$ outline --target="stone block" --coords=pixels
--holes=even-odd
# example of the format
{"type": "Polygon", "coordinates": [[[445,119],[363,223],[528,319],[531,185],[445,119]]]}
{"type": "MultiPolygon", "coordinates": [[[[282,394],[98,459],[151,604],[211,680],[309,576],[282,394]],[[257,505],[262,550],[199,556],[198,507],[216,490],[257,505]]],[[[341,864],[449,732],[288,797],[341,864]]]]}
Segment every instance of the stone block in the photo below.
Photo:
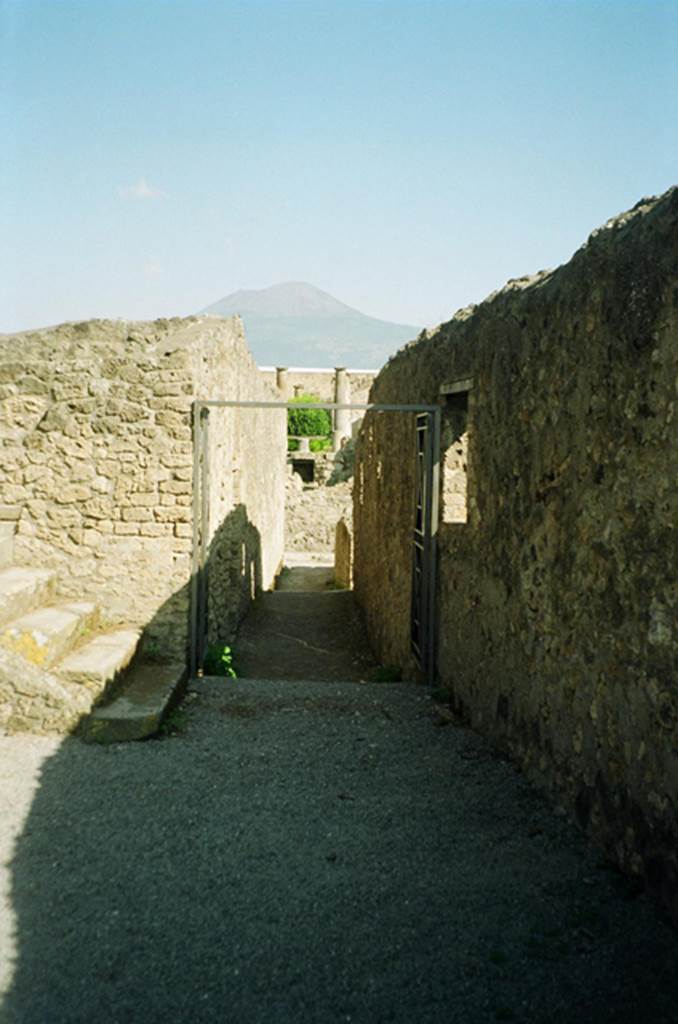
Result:
{"type": "Polygon", "coordinates": [[[13,505],[5,504],[0,504],[0,521],[17,522],[21,515],[22,506],[17,504],[13,505]]]}
{"type": "Polygon", "coordinates": [[[192,486],[189,480],[174,480],[160,481],[159,490],[163,493],[169,493],[175,495],[183,495],[188,494],[192,491],[192,486]]]}
{"type": "Polygon", "coordinates": [[[170,536],[172,533],[172,528],[171,524],[156,522],[142,523],[139,531],[140,535],[146,537],[157,537],[170,536]]]}
{"type": "Polygon", "coordinates": [[[119,677],[120,673],[128,666],[135,654],[141,633],[137,630],[122,629],[109,632],[96,637],[60,662],[55,674],[61,679],[84,686],[97,697],[119,677]]]}
{"type": "Polygon", "coordinates": [[[121,517],[124,522],[135,522],[140,523],[145,522],[149,522],[153,520],[153,511],[148,508],[128,507],[121,510],[121,517]]]}
{"type": "Polygon", "coordinates": [[[49,667],[84,634],[96,625],[98,614],[98,607],[93,602],[73,602],[73,603],[37,609],[6,624],[0,637],[0,642],[5,648],[13,651],[34,664],[44,667],[49,667]]]}
{"type": "Polygon", "coordinates": [[[40,570],[16,567],[10,567],[0,571],[0,624],[6,623],[42,603],[50,601],[53,596],[56,579],[55,573],[50,570],[40,570]]]}
{"type": "Polygon", "coordinates": [[[82,736],[87,742],[106,743],[119,743],[143,739],[157,732],[168,709],[186,680],[186,670],[183,662],[169,665],[140,664],[132,671],[120,696],[111,703],[96,709],[83,725],[82,736]]]}
{"type": "Polygon", "coordinates": [[[178,439],[188,435],[190,431],[190,415],[187,413],[183,415],[177,412],[167,411],[155,413],[155,419],[157,424],[165,429],[170,436],[178,439]]]}

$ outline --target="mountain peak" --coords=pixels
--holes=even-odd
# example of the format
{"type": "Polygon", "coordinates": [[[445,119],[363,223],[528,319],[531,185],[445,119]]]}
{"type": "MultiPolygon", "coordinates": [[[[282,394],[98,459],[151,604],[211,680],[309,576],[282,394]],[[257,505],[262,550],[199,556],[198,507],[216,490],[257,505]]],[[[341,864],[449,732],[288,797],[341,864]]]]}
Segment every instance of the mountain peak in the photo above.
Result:
{"type": "Polygon", "coordinates": [[[224,316],[242,315],[251,352],[259,364],[322,366],[350,365],[354,368],[373,368],[379,366],[404,343],[416,337],[420,328],[410,325],[397,324],[367,316],[307,282],[292,281],[273,285],[259,290],[245,289],[234,292],[200,311],[205,314],[224,316]]]}
{"type": "Polygon", "coordinates": [[[306,282],[293,281],[276,284],[259,290],[245,289],[234,292],[206,308],[202,312],[223,315],[254,313],[266,316],[328,316],[352,314],[357,312],[327,293],[306,282]]]}

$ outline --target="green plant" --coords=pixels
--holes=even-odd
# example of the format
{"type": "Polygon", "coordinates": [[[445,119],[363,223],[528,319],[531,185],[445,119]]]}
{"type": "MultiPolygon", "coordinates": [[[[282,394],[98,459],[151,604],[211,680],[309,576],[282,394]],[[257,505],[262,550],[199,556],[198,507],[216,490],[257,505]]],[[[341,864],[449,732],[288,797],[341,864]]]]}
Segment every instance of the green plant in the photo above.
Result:
{"type": "Polygon", "coordinates": [[[209,647],[204,657],[203,670],[205,675],[210,676],[215,676],[237,678],[237,674],[233,664],[233,653],[230,646],[219,644],[214,644],[209,647]]]}
{"type": "MultiPolygon", "coordinates": [[[[332,430],[332,423],[329,411],[325,409],[307,409],[290,407],[288,411],[288,434],[300,436],[322,436],[329,437],[332,430]]],[[[292,405],[319,402],[318,396],[306,392],[292,399],[292,405]]]]}
{"type": "MultiPolygon", "coordinates": [[[[315,437],[310,439],[309,446],[311,452],[317,452],[330,450],[332,446],[332,439],[329,435],[328,437],[315,437]]],[[[298,438],[288,437],[287,447],[289,452],[298,451],[300,446],[298,438]]]]}
{"type": "Polygon", "coordinates": [[[183,731],[187,722],[187,714],[180,708],[173,708],[164,718],[161,723],[158,731],[160,736],[167,737],[177,735],[183,731]]]}
{"type": "Polygon", "coordinates": [[[155,662],[162,662],[166,655],[165,649],[159,639],[144,635],[142,641],[142,649],[144,661],[155,662]]]}

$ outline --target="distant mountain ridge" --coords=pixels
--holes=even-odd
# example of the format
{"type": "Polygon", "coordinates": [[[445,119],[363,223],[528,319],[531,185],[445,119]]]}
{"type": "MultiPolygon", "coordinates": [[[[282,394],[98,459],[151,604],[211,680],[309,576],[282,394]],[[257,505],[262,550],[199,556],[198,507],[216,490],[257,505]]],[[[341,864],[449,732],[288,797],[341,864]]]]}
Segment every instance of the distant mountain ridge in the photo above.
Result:
{"type": "Polygon", "coordinates": [[[204,308],[200,313],[219,316],[242,315],[249,345],[259,365],[305,365],[317,367],[343,365],[359,368],[378,368],[400,347],[417,336],[421,329],[415,325],[399,324],[368,316],[338,300],[329,294],[305,282],[287,282],[259,290],[239,290],[204,308]]]}

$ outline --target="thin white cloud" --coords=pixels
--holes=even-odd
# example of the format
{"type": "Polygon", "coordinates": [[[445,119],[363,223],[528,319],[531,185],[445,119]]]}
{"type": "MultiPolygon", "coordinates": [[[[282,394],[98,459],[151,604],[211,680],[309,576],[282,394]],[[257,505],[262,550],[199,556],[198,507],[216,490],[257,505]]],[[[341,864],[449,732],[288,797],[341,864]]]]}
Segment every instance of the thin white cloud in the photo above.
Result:
{"type": "Polygon", "coordinates": [[[146,278],[154,278],[160,276],[163,272],[163,268],[159,264],[152,262],[146,262],[143,266],[143,273],[146,278]]]}
{"type": "Polygon", "coordinates": [[[167,193],[149,184],[143,176],[136,183],[130,186],[118,188],[118,194],[121,199],[128,201],[140,201],[167,198],[167,193]]]}

